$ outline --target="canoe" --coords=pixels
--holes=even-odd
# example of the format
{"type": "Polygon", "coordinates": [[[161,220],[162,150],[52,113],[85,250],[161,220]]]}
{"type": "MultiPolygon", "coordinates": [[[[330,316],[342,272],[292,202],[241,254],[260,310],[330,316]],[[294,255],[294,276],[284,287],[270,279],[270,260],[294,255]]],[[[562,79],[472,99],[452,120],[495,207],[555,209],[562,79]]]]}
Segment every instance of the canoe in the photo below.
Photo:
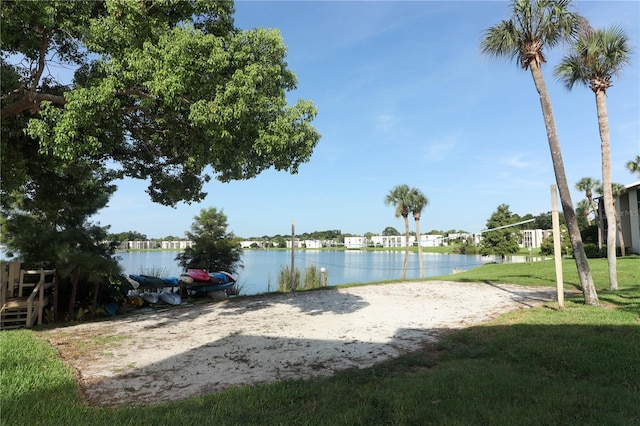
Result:
{"type": "Polygon", "coordinates": [[[154,304],[158,303],[159,299],[159,293],[155,292],[145,292],[140,295],[144,300],[145,301],[149,303],[154,304]]]}
{"type": "Polygon", "coordinates": [[[186,275],[194,281],[202,283],[209,282],[216,284],[222,284],[232,282],[236,282],[236,280],[230,273],[223,271],[214,272],[210,273],[205,270],[199,269],[188,269],[186,275]]]}
{"type": "Polygon", "coordinates": [[[180,295],[177,293],[175,293],[167,291],[162,291],[164,292],[159,293],[159,296],[162,301],[168,304],[173,305],[180,305],[182,301],[180,295]]]}
{"type": "Polygon", "coordinates": [[[168,287],[175,287],[179,285],[179,281],[178,278],[172,277],[168,277],[162,278],[145,275],[130,274],[129,277],[130,278],[139,284],[139,287],[150,288],[154,288],[158,289],[168,287]]]}
{"type": "Polygon", "coordinates": [[[176,277],[163,277],[161,278],[165,284],[165,287],[175,287],[179,286],[179,279],[176,277]]]}
{"type": "Polygon", "coordinates": [[[187,290],[189,290],[198,293],[207,293],[212,291],[223,290],[231,287],[235,285],[235,282],[231,282],[225,283],[215,284],[208,282],[198,282],[194,281],[193,283],[187,286],[187,290]]]}
{"type": "Polygon", "coordinates": [[[211,282],[216,283],[226,283],[231,282],[235,283],[237,281],[236,280],[232,275],[227,272],[221,271],[213,273],[209,273],[210,280],[211,282]]]}
{"type": "Polygon", "coordinates": [[[187,271],[187,275],[193,279],[195,281],[208,281],[210,278],[208,272],[204,270],[200,269],[188,269],[187,271]]]}
{"type": "Polygon", "coordinates": [[[190,281],[182,278],[179,280],[187,284],[186,289],[200,295],[206,294],[213,291],[224,290],[234,286],[237,280],[228,272],[221,271],[210,273],[204,270],[198,269],[188,269],[186,274],[190,281]]]}
{"type": "Polygon", "coordinates": [[[185,274],[183,274],[178,277],[179,283],[184,284],[190,284],[194,282],[193,278],[185,274]]]}

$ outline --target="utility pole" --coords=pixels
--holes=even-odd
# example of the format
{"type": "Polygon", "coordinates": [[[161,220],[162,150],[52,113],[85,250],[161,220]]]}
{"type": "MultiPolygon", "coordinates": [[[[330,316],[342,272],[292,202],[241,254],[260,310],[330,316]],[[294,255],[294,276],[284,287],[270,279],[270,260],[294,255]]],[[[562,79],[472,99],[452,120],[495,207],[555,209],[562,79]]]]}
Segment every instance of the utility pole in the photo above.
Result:
{"type": "Polygon", "coordinates": [[[554,255],[556,276],[557,288],[557,293],[559,309],[564,309],[563,277],[561,243],[561,238],[559,222],[558,202],[557,201],[556,185],[552,184],[551,187],[552,221],[554,246],[554,255]]]}
{"type": "Polygon", "coordinates": [[[295,288],[295,263],[294,261],[295,257],[294,252],[295,254],[295,221],[292,221],[291,226],[291,272],[290,270],[291,276],[291,292],[293,292],[295,288]]]}

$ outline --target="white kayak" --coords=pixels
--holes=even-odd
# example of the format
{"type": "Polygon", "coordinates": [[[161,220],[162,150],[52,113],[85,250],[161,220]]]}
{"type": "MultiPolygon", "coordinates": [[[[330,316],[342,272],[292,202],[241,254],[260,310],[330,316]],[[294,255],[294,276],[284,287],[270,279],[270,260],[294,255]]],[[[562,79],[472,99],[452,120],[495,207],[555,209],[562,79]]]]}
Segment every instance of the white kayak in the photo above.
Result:
{"type": "Polygon", "coordinates": [[[162,291],[164,292],[159,293],[159,296],[162,301],[168,304],[175,305],[180,305],[181,303],[181,299],[180,294],[167,291],[162,291]]]}
{"type": "Polygon", "coordinates": [[[144,301],[145,301],[149,303],[154,304],[158,303],[160,295],[159,293],[155,292],[145,292],[140,295],[144,301]]]}

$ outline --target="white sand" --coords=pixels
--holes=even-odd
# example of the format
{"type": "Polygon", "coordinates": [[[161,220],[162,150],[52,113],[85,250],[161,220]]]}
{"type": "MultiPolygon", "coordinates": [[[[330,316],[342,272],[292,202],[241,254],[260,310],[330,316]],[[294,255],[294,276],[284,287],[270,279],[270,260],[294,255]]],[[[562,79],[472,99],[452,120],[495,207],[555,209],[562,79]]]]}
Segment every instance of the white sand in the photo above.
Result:
{"type": "Polygon", "coordinates": [[[436,340],[443,331],[481,323],[507,311],[534,306],[556,298],[554,289],[475,283],[455,283],[439,281],[429,281],[355,287],[345,289],[258,296],[204,304],[188,305],[170,309],[120,317],[104,322],[84,324],[44,332],[45,337],[58,348],[63,358],[78,371],[83,392],[89,403],[97,405],[150,404],[218,392],[233,386],[243,386],[289,379],[326,375],[351,367],[366,368],[375,363],[421,347],[422,343],[436,340]],[[101,344],[88,350],[78,352],[78,342],[96,343],[99,337],[105,337],[101,344]]]}

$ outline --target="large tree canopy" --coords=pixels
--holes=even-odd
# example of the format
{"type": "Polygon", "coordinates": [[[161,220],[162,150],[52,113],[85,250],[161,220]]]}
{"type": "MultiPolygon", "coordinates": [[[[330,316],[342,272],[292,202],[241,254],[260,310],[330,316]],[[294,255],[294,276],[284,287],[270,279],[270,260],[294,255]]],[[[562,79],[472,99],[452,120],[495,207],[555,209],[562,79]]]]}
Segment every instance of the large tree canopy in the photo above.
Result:
{"type": "Polygon", "coordinates": [[[224,271],[235,274],[242,265],[241,257],[242,251],[238,240],[233,233],[227,231],[227,218],[223,211],[212,207],[207,209],[202,209],[199,215],[195,217],[190,232],[186,232],[186,237],[195,243],[193,247],[188,248],[175,258],[184,269],[204,269],[209,272],[224,271]]]}
{"type": "MultiPolygon", "coordinates": [[[[1,5],[2,87],[1,101],[3,160],[16,157],[26,138],[37,139],[41,152],[68,160],[89,156],[115,168],[124,176],[150,180],[148,191],[153,201],[172,206],[179,201],[200,201],[204,196],[202,186],[212,175],[221,181],[252,178],[268,168],[296,173],[300,164],[308,161],[320,136],[310,123],[317,113],[311,101],[300,100],[291,106],[287,104],[286,92],[296,88],[297,80],[285,61],[286,48],[278,30],[238,30],[233,25],[233,3],[228,1],[186,0],[106,1],[49,2],[3,1],[1,5]],[[74,74],[71,81],[65,81],[61,71],[74,74]]],[[[3,192],[16,189],[20,179],[3,182],[3,192]]],[[[10,165],[19,176],[18,161],[10,165]]]]}
{"type": "Polygon", "coordinates": [[[483,255],[500,255],[503,261],[507,254],[513,254],[519,252],[519,245],[522,240],[522,234],[518,228],[509,226],[519,221],[519,217],[510,211],[509,206],[505,204],[500,204],[488,220],[486,225],[487,231],[483,232],[483,238],[480,245],[480,253],[483,255]]]}

